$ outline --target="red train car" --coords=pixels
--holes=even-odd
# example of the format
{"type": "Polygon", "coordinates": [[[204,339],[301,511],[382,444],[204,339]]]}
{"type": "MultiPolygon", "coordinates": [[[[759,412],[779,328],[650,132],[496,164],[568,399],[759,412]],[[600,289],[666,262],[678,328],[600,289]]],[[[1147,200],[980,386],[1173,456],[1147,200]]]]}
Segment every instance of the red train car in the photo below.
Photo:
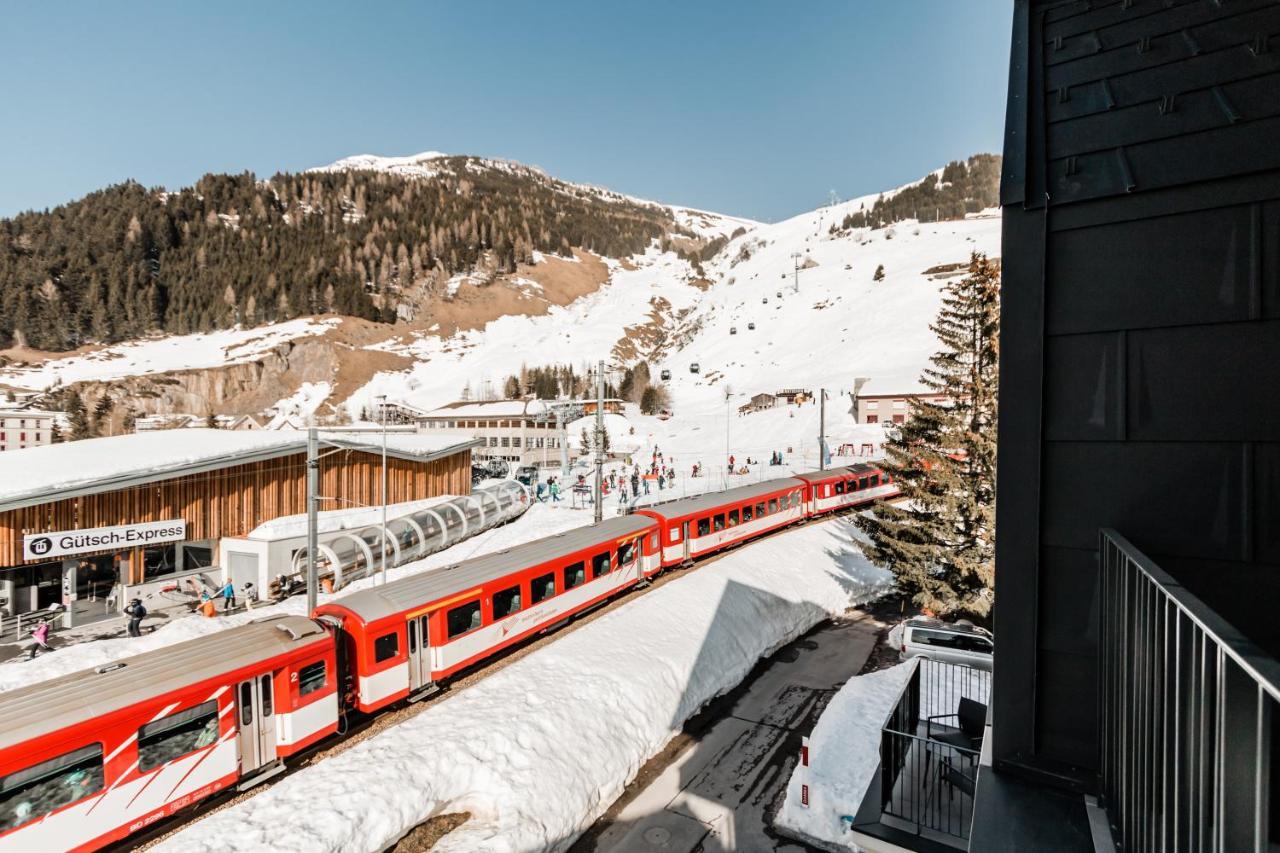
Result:
{"type": "Polygon", "coordinates": [[[319,606],[315,614],[338,629],[349,684],[344,687],[346,704],[369,713],[404,698],[429,695],[441,680],[537,632],[543,631],[662,570],[656,526],[652,518],[631,516],[609,520],[347,595],[319,606]]]}
{"type": "Polygon", "coordinates": [[[302,617],[284,616],[256,622],[105,665],[0,694],[0,851],[92,850],[122,838],[230,785],[251,785],[279,771],[285,758],[336,730],[338,719],[334,637],[319,623],[302,617]]]}
{"type": "Polygon", "coordinates": [[[873,502],[880,499],[897,496],[901,492],[889,476],[876,467],[865,463],[794,475],[807,483],[804,498],[806,515],[810,518],[873,502]]]}
{"type": "Polygon", "coordinates": [[[796,478],[781,478],[755,484],[639,508],[636,513],[655,519],[661,530],[662,562],[663,567],[676,566],[804,519],[803,498],[806,482],[796,478]]]}

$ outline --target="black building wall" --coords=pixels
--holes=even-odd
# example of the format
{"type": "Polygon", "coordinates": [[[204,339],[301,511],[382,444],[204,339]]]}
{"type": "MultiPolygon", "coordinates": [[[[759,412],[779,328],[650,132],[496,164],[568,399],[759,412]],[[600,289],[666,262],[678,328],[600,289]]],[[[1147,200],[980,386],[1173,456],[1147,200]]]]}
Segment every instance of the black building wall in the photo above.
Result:
{"type": "Polygon", "coordinates": [[[1280,652],[1280,647],[1280,441],[1280,4],[1272,0],[1016,0],[1002,197],[1004,270],[999,453],[994,757],[998,766],[1057,775],[1060,782],[1091,788],[1097,764],[1096,665],[1099,528],[1114,527],[1263,648],[1280,652]]]}

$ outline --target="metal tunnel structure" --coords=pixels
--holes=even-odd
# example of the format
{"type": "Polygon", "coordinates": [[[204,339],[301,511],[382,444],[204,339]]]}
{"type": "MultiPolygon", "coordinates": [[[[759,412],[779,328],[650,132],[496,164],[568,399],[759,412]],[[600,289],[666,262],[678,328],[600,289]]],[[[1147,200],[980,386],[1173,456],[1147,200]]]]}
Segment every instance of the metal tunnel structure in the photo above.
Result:
{"type": "MultiPolygon", "coordinates": [[[[471,495],[454,498],[387,519],[387,567],[395,567],[440,551],[479,533],[520,516],[530,505],[529,493],[524,485],[514,480],[502,480],[474,489],[471,495]]],[[[359,579],[375,574],[381,567],[382,525],[374,524],[360,528],[320,534],[316,566],[321,576],[332,575],[334,590],[359,579]]],[[[293,570],[295,574],[305,574],[307,551],[305,545],[294,553],[293,570]]]]}

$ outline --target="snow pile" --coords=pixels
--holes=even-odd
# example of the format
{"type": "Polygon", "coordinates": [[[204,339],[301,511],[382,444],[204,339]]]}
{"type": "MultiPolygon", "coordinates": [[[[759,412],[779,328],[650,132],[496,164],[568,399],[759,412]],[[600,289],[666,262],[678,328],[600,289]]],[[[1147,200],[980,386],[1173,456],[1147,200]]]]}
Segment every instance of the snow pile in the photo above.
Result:
{"type": "Polygon", "coordinates": [[[785,801],[775,820],[775,825],[786,833],[826,848],[859,849],[848,839],[843,818],[855,816],[880,762],[881,729],[905,687],[915,667],[905,663],[850,679],[831,700],[808,738],[809,766],[797,765],[789,782],[785,801]],[[808,784],[809,806],[802,806],[801,786],[808,784]]]}
{"type": "MultiPolygon", "coordinates": [[[[19,657],[0,664],[0,692],[15,689],[66,674],[94,667],[241,625],[254,620],[279,615],[306,615],[305,596],[298,595],[278,604],[260,605],[252,611],[208,618],[195,613],[174,618],[139,638],[123,637],[76,644],[45,653],[31,662],[19,657]]],[[[390,580],[454,564],[467,559],[505,549],[524,542],[558,533],[591,523],[592,515],[589,511],[569,509],[565,504],[553,508],[537,503],[514,522],[486,531],[425,559],[388,569],[386,577],[390,580]]],[[[378,577],[370,577],[353,582],[334,595],[320,594],[318,600],[322,603],[381,583],[378,577]]],[[[143,601],[150,610],[173,605],[174,599],[161,602],[143,601]]],[[[145,622],[148,627],[157,623],[154,617],[145,622]]]]}
{"type": "Polygon", "coordinates": [[[423,820],[438,814],[469,811],[472,819],[436,843],[437,852],[563,850],[607,808],[648,757],[657,752],[703,704],[744,679],[759,658],[803,633],[817,622],[879,593],[890,582],[887,574],[867,564],[857,550],[847,521],[835,520],[798,529],[752,544],[587,624],[398,725],[316,765],[301,770],[268,790],[192,825],[166,841],[164,848],[177,851],[278,850],[315,851],[370,851],[383,849],[423,820]]]}
{"type": "Polygon", "coordinates": [[[14,366],[0,370],[0,383],[31,390],[44,390],[56,384],[66,385],[82,381],[111,381],[126,377],[181,370],[222,367],[231,364],[254,360],[280,344],[299,338],[321,335],[340,323],[338,318],[302,318],[280,323],[252,328],[236,328],[200,334],[161,336],[108,346],[85,354],[53,359],[34,366],[14,366]]]}
{"type": "Polygon", "coordinates": [[[333,384],[329,382],[308,382],[302,383],[291,396],[282,399],[273,407],[275,419],[292,418],[308,424],[312,421],[317,410],[333,391],[333,384]]]}

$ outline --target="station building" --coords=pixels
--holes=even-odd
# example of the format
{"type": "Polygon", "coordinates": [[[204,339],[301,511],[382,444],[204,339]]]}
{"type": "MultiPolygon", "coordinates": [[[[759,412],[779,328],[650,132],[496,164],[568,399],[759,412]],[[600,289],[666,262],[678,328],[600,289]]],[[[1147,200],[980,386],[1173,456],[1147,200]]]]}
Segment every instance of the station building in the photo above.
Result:
{"type": "MultiPolygon", "coordinates": [[[[190,576],[220,577],[219,539],[245,535],[265,521],[306,511],[306,433],[297,431],[242,431],[183,429],[147,432],[36,447],[0,456],[0,605],[10,616],[63,604],[69,626],[115,614],[131,596],[180,584],[190,576]]],[[[414,433],[387,436],[387,501],[397,503],[437,496],[470,494],[471,451],[480,442],[450,434],[414,433]]],[[[368,433],[323,432],[320,471],[321,510],[381,505],[382,436],[368,433]]]]}

